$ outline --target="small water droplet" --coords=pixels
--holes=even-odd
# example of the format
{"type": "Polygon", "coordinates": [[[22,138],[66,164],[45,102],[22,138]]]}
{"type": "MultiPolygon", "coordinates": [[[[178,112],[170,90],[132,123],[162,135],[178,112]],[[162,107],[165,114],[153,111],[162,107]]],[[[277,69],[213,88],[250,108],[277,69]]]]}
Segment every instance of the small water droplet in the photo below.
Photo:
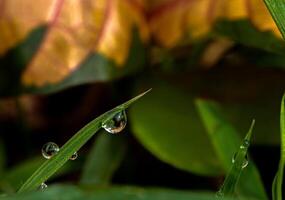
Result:
{"type": "Polygon", "coordinates": [[[42,148],[42,154],[44,158],[49,159],[54,155],[58,153],[59,152],[59,148],[57,144],[53,142],[49,142],[45,144],[44,144],[42,148]]]}
{"type": "Polygon", "coordinates": [[[250,145],[250,141],[246,139],[242,142],[244,143],[240,146],[240,149],[244,149],[249,147],[250,145]]]}
{"type": "Polygon", "coordinates": [[[74,152],[70,158],[70,160],[76,160],[78,156],[78,153],[76,151],[75,154],[74,152]]]}
{"type": "Polygon", "coordinates": [[[102,124],[102,128],[103,128],[108,132],[114,134],[116,134],[122,131],[125,127],[127,123],[127,118],[126,113],[123,109],[123,111],[119,112],[111,119],[107,121],[102,124]]]}
{"type": "Polygon", "coordinates": [[[39,190],[44,190],[48,187],[47,184],[43,183],[41,183],[40,187],[39,185],[39,190]]]}
{"type": "MultiPolygon", "coordinates": [[[[243,168],[241,169],[243,169],[248,166],[249,162],[248,160],[248,156],[246,153],[246,155],[241,167],[243,168]]],[[[236,158],[237,154],[236,152],[232,158],[232,163],[235,163],[236,158]]]]}

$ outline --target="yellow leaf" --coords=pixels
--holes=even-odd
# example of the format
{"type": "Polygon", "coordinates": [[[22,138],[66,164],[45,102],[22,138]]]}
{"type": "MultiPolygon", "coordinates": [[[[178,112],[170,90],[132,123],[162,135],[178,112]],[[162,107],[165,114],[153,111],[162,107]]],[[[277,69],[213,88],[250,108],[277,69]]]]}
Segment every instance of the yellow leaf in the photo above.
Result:
{"type": "Polygon", "coordinates": [[[149,23],[152,34],[158,43],[166,47],[172,47],[182,40],[185,36],[189,36],[193,39],[201,37],[209,32],[214,24],[220,19],[238,20],[239,19],[250,19],[256,28],[262,31],[271,31],[280,37],[280,34],[274,22],[266,8],[263,0],[155,0],[149,3],[150,16],[149,23]]]}
{"type": "Polygon", "coordinates": [[[39,50],[34,57],[23,75],[23,80],[25,84],[40,86],[50,83],[55,83],[61,81],[77,68],[80,64],[91,52],[96,51],[103,54],[108,57],[113,59],[119,66],[123,64],[128,54],[131,38],[132,29],[135,24],[140,24],[142,28],[140,32],[142,38],[147,40],[148,34],[147,27],[143,19],[143,12],[128,1],[114,0],[91,0],[87,1],[71,0],[60,1],[62,2],[57,8],[57,13],[48,25],[48,31],[42,44],[39,50]]]}
{"type": "Polygon", "coordinates": [[[47,26],[47,31],[39,48],[23,73],[22,79],[24,84],[39,86],[56,83],[64,79],[80,66],[81,62],[91,53],[98,52],[115,61],[118,66],[122,66],[128,56],[133,27],[137,27],[142,40],[147,42],[151,35],[159,45],[169,48],[173,47],[188,37],[194,39],[205,36],[217,21],[222,18],[232,20],[248,18],[261,31],[273,31],[276,35],[281,36],[262,0],[83,0],[1,0],[0,5],[0,56],[4,54],[27,36],[35,28],[42,25],[47,26]]]}
{"type": "Polygon", "coordinates": [[[281,34],[272,18],[263,1],[261,0],[250,0],[248,1],[249,13],[249,17],[252,22],[259,30],[266,31],[271,31],[277,36],[281,38],[281,34]]]}
{"type": "Polygon", "coordinates": [[[0,56],[6,53],[9,49],[13,47],[20,42],[36,27],[46,23],[50,18],[53,13],[54,7],[57,0],[36,0],[38,1],[30,0],[5,0],[7,1],[2,0],[0,3],[0,56]]]}

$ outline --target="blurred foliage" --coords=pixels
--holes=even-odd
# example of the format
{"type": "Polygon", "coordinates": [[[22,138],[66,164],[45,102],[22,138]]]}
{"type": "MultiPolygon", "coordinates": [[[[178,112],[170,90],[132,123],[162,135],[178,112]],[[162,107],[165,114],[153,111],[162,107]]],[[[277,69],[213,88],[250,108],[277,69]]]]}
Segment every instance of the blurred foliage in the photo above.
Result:
{"type": "Polygon", "coordinates": [[[63,199],[86,199],[96,197],[100,199],[213,199],[213,195],[201,194],[168,189],[146,189],[129,187],[114,187],[113,184],[168,187],[176,189],[198,190],[214,192],[219,188],[224,177],[231,167],[231,160],[247,130],[251,119],[256,119],[250,152],[250,165],[242,171],[236,193],[247,198],[266,199],[271,189],[271,182],[278,167],[280,137],[279,114],[281,97],[284,91],[285,77],[285,44],[281,37],[284,31],[282,10],[284,2],[277,0],[261,0],[191,0],[89,0],[85,1],[41,0],[0,0],[0,191],[4,193],[14,193],[43,161],[38,157],[40,146],[48,141],[58,141],[63,144],[88,121],[146,89],[153,88],[152,92],[135,104],[130,110],[126,136],[100,135],[82,149],[76,162],[69,162],[46,183],[63,182],[79,183],[79,186],[55,186],[43,193],[39,192],[5,197],[2,199],[53,199],[57,196],[63,199]]]}

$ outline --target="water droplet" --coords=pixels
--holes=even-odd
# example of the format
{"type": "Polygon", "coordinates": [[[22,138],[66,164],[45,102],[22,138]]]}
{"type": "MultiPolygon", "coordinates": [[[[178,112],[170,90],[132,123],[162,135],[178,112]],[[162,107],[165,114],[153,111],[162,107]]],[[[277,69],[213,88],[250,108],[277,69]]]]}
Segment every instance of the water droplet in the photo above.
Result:
{"type": "Polygon", "coordinates": [[[42,154],[44,158],[49,159],[54,155],[58,153],[59,152],[59,148],[57,144],[53,142],[49,142],[45,144],[44,144],[42,148],[42,154]]]}
{"type": "Polygon", "coordinates": [[[43,183],[41,183],[40,187],[39,185],[39,190],[44,190],[48,187],[47,184],[43,183]]]}
{"type": "MultiPolygon", "coordinates": [[[[249,162],[248,160],[248,156],[246,153],[245,160],[244,158],[241,168],[242,166],[242,170],[243,169],[248,166],[249,162]]],[[[236,158],[237,154],[236,152],[232,158],[232,163],[235,163],[236,158]]]]}
{"type": "Polygon", "coordinates": [[[250,141],[246,139],[245,141],[244,139],[242,146],[241,144],[240,149],[244,149],[249,147],[250,145],[250,141]]]}
{"type": "Polygon", "coordinates": [[[70,158],[70,160],[76,160],[78,156],[78,153],[76,152],[74,153],[73,154],[70,158]]]}
{"type": "Polygon", "coordinates": [[[122,131],[125,127],[127,123],[127,118],[126,113],[123,109],[123,111],[119,112],[111,119],[103,123],[102,126],[107,132],[114,134],[116,134],[122,131]]]}

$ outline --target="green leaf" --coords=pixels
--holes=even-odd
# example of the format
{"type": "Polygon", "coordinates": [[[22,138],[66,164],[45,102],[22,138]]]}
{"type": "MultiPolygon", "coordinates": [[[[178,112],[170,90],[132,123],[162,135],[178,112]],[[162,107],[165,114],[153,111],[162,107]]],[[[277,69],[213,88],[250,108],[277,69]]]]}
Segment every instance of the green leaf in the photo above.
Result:
{"type": "Polygon", "coordinates": [[[84,167],[83,172],[81,179],[81,183],[86,184],[96,184],[105,185],[109,183],[111,179],[113,174],[120,164],[126,153],[127,145],[125,138],[121,136],[106,134],[100,134],[96,140],[88,156],[84,167]]]}
{"type": "MultiPolygon", "coordinates": [[[[239,172],[236,165],[240,164],[241,160],[239,160],[244,154],[247,150],[247,148],[241,149],[237,155],[235,165],[232,166],[232,158],[239,147],[241,143],[241,138],[240,140],[239,134],[225,118],[222,113],[222,112],[216,104],[210,101],[202,100],[196,100],[196,105],[202,119],[207,129],[208,134],[211,139],[220,160],[224,167],[225,171],[235,170],[230,172],[230,176],[226,182],[231,181],[232,178],[239,178],[239,172]]],[[[255,197],[259,199],[267,199],[265,191],[259,175],[258,171],[251,161],[242,174],[240,182],[237,187],[237,192],[242,195],[255,197]]],[[[251,134],[251,128],[246,138],[247,140],[251,134]]],[[[233,184],[232,187],[236,187],[233,184]]]]}
{"type": "Polygon", "coordinates": [[[275,200],[282,200],[282,190],[283,178],[285,162],[285,104],[285,93],[282,98],[281,105],[280,118],[280,122],[281,140],[281,147],[280,158],[279,167],[273,182],[272,189],[272,199],[275,200]]]}
{"type": "Polygon", "coordinates": [[[285,15],[284,11],[285,7],[285,2],[282,0],[264,0],[265,3],[273,18],[283,37],[284,39],[285,37],[285,15]]]}
{"type": "MultiPolygon", "coordinates": [[[[216,24],[213,31],[213,36],[217,36],[220,37],[221,35],[229,38],[233,40],[238,43],[242,44],[246,46],[261,49],[269,52],[273,52],[282,55],[284,55],[285,49],[285,42],[275,36],[270,32],[261,32],[256,29],[248,20],[244,20],[230,21],[222,20],[216,24]]],[[[277,0],[272,0],[275,1],[279,1],[277,0]]]]}
{"type": "Polygon", "coordinates": [[[127,108],[134,102],[146,94],[149,90],[145,92],[124,103],[105,113],[101,115],[89,123],[81,129],[69,140],[65,143],[58,153],[49,160],[45,161],[33,174],[21,187],[18,192],[23,192],[32,190],[36,189],[39,185],[47,180],[51,176],[67,162],[74,152],[77,152],[96,132],[101,129],[102,123],[103,123],[111,119],[119,112],[127,108]]]}
{"type": "MultiPolygon", "coordinates": [[[[89,200],[146,200],[216,200],[213,193],[203,193],[184,191],[175,190],[167,189],[161,189],[155,188],[151,189],[147,189],[135,187],[123,187],[101,188],[84,190],[74,186],[53,186],[48,188],[44,191],[37,191],[8,196],[0,197],[1,200],[56,200],[82,200],[80,199],[89,200]]],[[[238,198],[241,200],[254,200],[251,198],[238,198]]],[[[234,200],[234,198],[224,198],[224,200],[234,200]]]]}
{"type": "MultiPolygon", "coordinates": [[[[26,180],[29,176],[31,174],[43,163],[43,157],[34,157],[36,158],[29,159],[21,163],[20,163],[6,171],[4,175],[0,177],[0,187],[3,191],[11,193],[14,193],[20,187],[24,180],[26,180]]],[[[59,170],[57,172],[52,178],[56,178],[57,177],[68,173],[75,170],[78,170],[80,166],[78,164],[80,163],[74,162],[70,162],[65,165],[59,170]]]]}
{"type": "Polygon", "coordinates": [[[22,92],[23,89],[21,83],[21,75],[25,68],[32,58],[34,54],[38,49],[46,31],[46,26],[41,26],[31,32],[25,40],[20,44],[16,47],[7,52],[4,57],[0,57],[0,96],[7,96],[16,95],[22,92]]]}
{"type": "Polygon", "coordinates": [[[154,91],[152,93],[132,107],[130,111],[130,118],[132,131],[136,137],[145,147],[147,149],[159,159],[175,167],[191,172],[202,175],[218,175],[222,173],[222,168],[217,157],[197,112],[195,108],[194,101],[192,97],[182,92],[170,85],[159,82],[154,83],[149,80],[148,82],[154,87],[154,91]]]}

